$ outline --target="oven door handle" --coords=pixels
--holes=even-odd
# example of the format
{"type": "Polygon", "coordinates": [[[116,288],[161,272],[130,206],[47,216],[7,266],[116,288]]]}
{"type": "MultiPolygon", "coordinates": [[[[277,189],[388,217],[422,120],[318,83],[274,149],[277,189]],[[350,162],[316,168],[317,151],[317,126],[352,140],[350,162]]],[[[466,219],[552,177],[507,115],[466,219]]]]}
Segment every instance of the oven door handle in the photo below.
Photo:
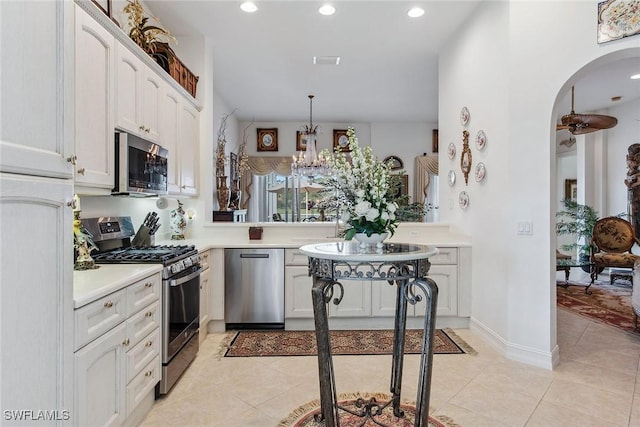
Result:
{"type": "Polygon", "coordinates": [[[202,269],[198,268],[197,270],[190,274],[184,277],[181,277],[177,279],[170,280],[169,282],[169,286],[174,287],[179,286],[195,278],[200,275],[202,269]]]}

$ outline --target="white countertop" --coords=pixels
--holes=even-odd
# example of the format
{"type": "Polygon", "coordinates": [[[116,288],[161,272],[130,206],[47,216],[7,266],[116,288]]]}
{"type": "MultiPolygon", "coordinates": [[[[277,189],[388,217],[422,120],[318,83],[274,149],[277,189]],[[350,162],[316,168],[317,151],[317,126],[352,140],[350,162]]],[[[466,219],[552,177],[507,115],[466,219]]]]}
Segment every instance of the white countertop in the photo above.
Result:
{"type": "Polygon", "coordinates": [[[98,269],[79,271],[74,271],[74,308],[78,308],[119,290],[137,281],[162,271],[162,264],[100,264],[98,269]]]}

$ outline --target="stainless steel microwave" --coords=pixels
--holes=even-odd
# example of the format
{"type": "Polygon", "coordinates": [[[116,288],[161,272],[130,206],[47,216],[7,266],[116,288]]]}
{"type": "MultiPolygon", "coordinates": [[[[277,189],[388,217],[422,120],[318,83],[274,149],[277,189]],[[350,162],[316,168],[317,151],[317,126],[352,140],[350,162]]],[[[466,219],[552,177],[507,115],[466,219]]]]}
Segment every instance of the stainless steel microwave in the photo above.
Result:
{"type": "Polygon", "coordinates": [[[115,185],[113,194],[148,195],[158,195],[167,194],[168,185],[167,181],[168,155],[168,150],[155,143],[143,139],[131,134],[123,132],[115,132],[115,157],[116,161],[115,170],[115,185]]]}

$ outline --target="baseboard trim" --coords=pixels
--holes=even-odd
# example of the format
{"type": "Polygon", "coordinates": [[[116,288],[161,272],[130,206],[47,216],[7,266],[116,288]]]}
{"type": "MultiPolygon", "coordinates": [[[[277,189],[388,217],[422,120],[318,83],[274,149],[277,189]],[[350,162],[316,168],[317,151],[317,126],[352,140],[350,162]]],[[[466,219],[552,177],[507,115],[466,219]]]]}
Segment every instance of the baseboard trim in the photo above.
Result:
{"type": "Polygon", "coordinates": [[[552,370],[559,362],[559,349],[557,344],[551,352],[547,353],[534,348],[508,342],[494,331],[473,317],[470,320],[470,329],[478,334],[488,343],[507,358],[519,362],[549,370],[552,370]]]}

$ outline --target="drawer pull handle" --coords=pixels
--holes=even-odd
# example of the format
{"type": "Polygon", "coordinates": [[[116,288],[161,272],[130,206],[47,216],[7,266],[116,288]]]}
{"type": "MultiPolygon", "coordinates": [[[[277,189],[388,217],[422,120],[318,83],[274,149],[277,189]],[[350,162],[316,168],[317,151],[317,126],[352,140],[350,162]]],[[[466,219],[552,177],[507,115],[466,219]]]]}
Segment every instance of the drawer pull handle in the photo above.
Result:
{"type": "Polygon", "coordinates": [[[145,347],[149,347],[153,345],[153,341],[148,341],[145,345],[145,347]]]}
{"type": "Polygon", "coordinates": [[[86,168],[85,170],[85,168],[81,168],[77,170],[77,173],[81,175],[84,175],[85,173],[86,168]]]}
{"type": "Polygon", "coordinates": [[[145,287],[148,287],[149,288],[153,286],[153,283],[151,282],[147,282],[146,284],[145,282],[145,287]]]}
{"type": "Polygon", "coordinates": [[[128,346],[130,344],[130,340],[131,339],[127,338],[123,341],[122,345],[123,344],[124,346],[128,346]]]}
{"type": "Polygon", "coordinates": [[[105,302],[104,305],[105,308],[111,308],[113,306],[113,302],[111,301],[107,301],[109,302],[105,302]]]}
{"type": "Polygon", "coordinates": [[[139,130],[144,130],[144,125],[140,125],[139,128],[139,130]]]}
{"type": "Polygon", "coordinates": [[[145,314],[146,317],[151,317],[153,316],[153,312],[152,311],[150,311],[146,313],[145,314]]]}
{"type": "Polygon", "coordinates": [[[68,162],[75,166],[76,164],[77,159],[77,155],[72,155],[66,159],[67,161],[68,162]]]}
{"type": "Polygon", "coordinates": [[[148,377],[152,375],[153,373],[153,372],[151,369],[149,372],[148,370],[145,374],[146,377],[148,377]]]}

